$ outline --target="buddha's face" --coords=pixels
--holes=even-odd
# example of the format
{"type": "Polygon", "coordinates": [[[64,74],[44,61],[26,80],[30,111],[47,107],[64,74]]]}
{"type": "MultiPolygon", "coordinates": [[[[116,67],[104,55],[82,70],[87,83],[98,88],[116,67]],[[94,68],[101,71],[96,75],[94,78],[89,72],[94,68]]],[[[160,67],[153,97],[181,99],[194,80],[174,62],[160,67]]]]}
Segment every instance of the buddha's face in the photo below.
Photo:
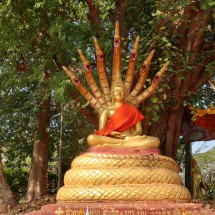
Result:
{"type": "Polygon", "coordinates": [[[125,99],[125,88],[122,86],[118,86],[117,88],[117,86],[113,88],[112,92],[112,96],[114,101],[123,102],[125,99]]]}

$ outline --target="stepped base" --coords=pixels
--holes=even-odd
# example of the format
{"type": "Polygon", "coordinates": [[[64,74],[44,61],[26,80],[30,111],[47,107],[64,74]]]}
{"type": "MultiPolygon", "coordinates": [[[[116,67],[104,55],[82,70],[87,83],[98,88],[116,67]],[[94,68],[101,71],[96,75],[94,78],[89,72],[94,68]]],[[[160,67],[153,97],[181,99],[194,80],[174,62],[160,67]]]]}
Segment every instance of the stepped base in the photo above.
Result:
{"type": "Polygon", "coordinates": [[[71,169],[67,171],[64,177],[64,186],[60,188],[57,194],[57,202],[97,202],[138,201],[164,201],[168,200],[172,202],[190,202],[191,198],[189,191],[184,187],[178,174],[179,167],[173,159],[160,155],[160,149],[135,147],[125,148],[97,147],[91,147],[87,152],[82,154],[74,159],[71,165],[71,169]]]}
{"type": "Polygon", "coordinates": [[[90,215],[184,215],[182,214],[191,215],[211,215],[215,214],[214,212],[210,210],[204,209],[202,204],[192,203],[174,203],[166,201],[158,202],[159,201],[144,202],[139,201],[135,202],[122,202],[94,203],[90,202],[86,203],[61,203],[46,205],[42,207],[40,211],[31,212],[27,215],[79,215],[81,210],[83,211],[82,215],[85,215],[87,207],[90,215]]]}

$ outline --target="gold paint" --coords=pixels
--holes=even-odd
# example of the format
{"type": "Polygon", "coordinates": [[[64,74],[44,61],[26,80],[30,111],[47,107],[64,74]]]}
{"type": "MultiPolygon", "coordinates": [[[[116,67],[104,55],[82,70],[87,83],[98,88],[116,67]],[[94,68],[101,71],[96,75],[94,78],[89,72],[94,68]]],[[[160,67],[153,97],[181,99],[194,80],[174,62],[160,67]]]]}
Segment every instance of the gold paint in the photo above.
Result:
{"type": "MultiPolygon", "coordinates": [[[[87,139],[90,146],[95,146],[116,147],[137,147],[154,148],[158,148],[160,144],[160,140],[157,138],[144,135],[142,135],[142,126],[140,122],[140,121],[128,129],[121,132],[116,131],[112,131],[108,136],[95,135],[95,134],[89,136],[87,139]]],[[[111,90],[112,94],[113,104],[110,106],[104,109],[99,119],[99,130],[102,130],[107,124],[111,119],[116,110],[123,104],[125,103],[125,100],[126,90],[122,81],[120,77],[116,75],[116,79],[113,83],[113,87],[111,90]]]]}
{"type": "MultiPolygon", "coordinates": [[[[108,209],[100,209],[102,210],[96,209],[90,209],[89,211],[90,215],[146,215],[147,213],[146,211],[142,209],[138,210],[137,209],[135,214],[135,210],[121,210],[121,211],[115,208],[110,208],[108,209]]],[[[184,210],[180,211],[181,210],[177,209],[166,211],[164,208],[162,211],[158,211],[154,209],[150,212],[150,215],[191,215],[204,215],[199,211],[195,210],[189,211],[191,210],[182,211],[184,210]]],[[[65,212],[60,206],[55,212],[55,214],[60,215],[64,214],[64,211],[66,215],[83,215],[85,214],[84,210],[76,210],[70,209],[66,207],[66,208],[65,212]]]]}
{"type": "Polygon", "coordinates": [[[173,215],[181,215],[181,211],[178,209],[174,209],[173,211],[173,215]]]}
{"type": "Polygon", "coordinates": [[[60,215],[64,213],[64,212],[61,208],[60,206],[55,212],[55,214],[60,215]]]}
{"type": "Polygon", "coordinates": [[[146,212],[142,210],[137,210],[137,215],[146,215],[146,212]]]}
{"type": "Polygon", "coordinates": [[[83,208],[82,210],[81,208],[78,214],[79,215],[85,215],[83,208]]]}
{"type": "MultiPolygon", "coordinates": [[[[119,210],[115,208],[105,208],[101,209],[89,209],[89,211],[90,215],[136,215],[146,215],[147,213],[144,209],[140,209],[134,210],[133,209],[127,210],[119,210]],[[136,214],[135,212],[136,210],[136,214]]],[[[163,208],[161,212],[160,210],[158,211],[154,209],[156,208],[152,208],[152,210],[150,213],[150,215],[184,215],[206,215],[206,214],[196,210],[183,210],[175,209],[172,211],[167,211],[164,209],[163,208]]],[[[82,209],[79,210],[71,209],[70,208],[66,206],[65,212],[60,206],[55,212],[55,214],[60,215],[64,214],[64,211],[66,215],[84,215],[85,213],[86,212],[82,209]]],[[[123,206],[120,204],[116,207],[121,206],[123,206]]]]}

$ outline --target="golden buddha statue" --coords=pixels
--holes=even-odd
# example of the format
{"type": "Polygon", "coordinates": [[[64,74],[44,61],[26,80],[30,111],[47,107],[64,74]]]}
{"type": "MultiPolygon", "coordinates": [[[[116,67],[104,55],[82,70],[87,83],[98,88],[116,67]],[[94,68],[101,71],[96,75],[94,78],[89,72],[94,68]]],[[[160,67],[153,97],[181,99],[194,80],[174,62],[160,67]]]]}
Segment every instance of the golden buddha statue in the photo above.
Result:
{"type": "MultiPolygon", "coordinates": [[[[96,134],[91,134],[87,139],[89,146],[100,146],[123,147],[137,147],[158,148],[160,144],[159,138],[154,137],[150,137],[142,134],[142,128],[141,121],[144,117],[136,108],[129,104],[125,103],[126,91],[123,81],[117,76],[112,86],[111,93],[113,104],[104,109],[101,114],[99,121],[99,131],[96,131],[96,134]]],[[[119,76],[118,73],[115,75],[119,76]]]]}
{"type": "Polygon", "coordinates": [[[114,42],[114,55],[112,73],[112,87],[110,88],[105,69],[104,60],[104,55],[95,37],[94,40],[96,50],[98,74],[101,88],[100,90],[93,77],[89,62],[79,49],[79,53],[85,70],[85,74],[90,88],[93,94],[88,91],[76,77],[73,73],[71,69],[63,68],[79,91],[99,113],[99,130],[94,134],[88,136],[87,141],[90,147],[88,151],[75,158],[71,165],[71,169],[66,172],[64,179],[64,186],[60,188],[57,194],[57,202],[79,202],[134,201],[157,200],[165,200],[181,202],[185,202],[190,201],[191,197],[189,192],[186,188],[182,186],[182,182],[178,174],[179,168],[173,159],[160,155],[159,147],[160,143],[159,138],[142,135],[142,130],[141,121],[144,117],[135,107],[151,95],[157,87],[163,74],[167,67],[168,61],[156,75],[149,87],[142,92],[141,91],[149,71],[151,60],[155,51],[152,51],[144,62],[140,70],[140,77],[137,83],[131,91],[131,88],[134,76],[139,38],[137,36],[132,52],[124,82],[122,81],[121,76],[119,22],[116,23],[114,42]]]}

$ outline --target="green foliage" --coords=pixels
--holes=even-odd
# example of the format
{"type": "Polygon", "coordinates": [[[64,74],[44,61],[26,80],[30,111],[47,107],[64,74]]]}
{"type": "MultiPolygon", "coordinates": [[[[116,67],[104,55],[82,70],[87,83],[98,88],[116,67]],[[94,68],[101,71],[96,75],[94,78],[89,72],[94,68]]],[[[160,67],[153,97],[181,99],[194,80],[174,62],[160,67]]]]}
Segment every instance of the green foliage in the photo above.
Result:
{"type": "MultiPolygon", "coordinates": [[[[29,163],[24,171],[22,167],[25,162],[26,157],[31,157],[34,140],[34,134],[36,127],[36,117],[39,110],[38,105],[41,100],[51,95],[52,99],[51,114],[60,113],[59,107],[67,101],[70,100],[68,90],[72,85],[62,70],[56,67],[57,64],[66,65],[71,62],[79,66],[80,62],[77,62],[77,48],[81,48],[86,49],[89,45],[89,41],[93,33],[90,28],[89,22],[86,22],[86,5],[82,2],[71,3],[72,7],[71,10],[66,10],[65,17],[61,16],[63,12],[60,1],[30,1],[20,2],[4,1],[0,3],[0,40],[1,44],[0,57],[1,102],[0,113],[1,138],[0,142],[2,151],[7,159],[4,163],[6,171],[6,176],[13,191],[18,192],[24,192],[26,188],[28,174],[30,166],[29,163]],[[50,81],[49,88],[42,96],[39,90],[40,82],[45,71],[50,74],[50,81]],[[18,71],[17,68],[24,65],[29,65],[26,70],[22,67],[18,71]],[[56,9],[59,9],[59,17],[56,9]],[[70,19],[74,19],[73,23],[70,19]]],[[[69,164],[74,156],[79,153],[84,147],[78,144],[78,140],[84,137],[86,129],[77,133],[77,129],[72,130],[79,122],[73,108],[68,111],[74,120],[68,125],[69,117],[64,121],[67,126],[73,126],[69,129],[65,130],[66,136],[64,142],[64,156],[63,161],[64,169],[68,169],[69,164]]],[[[49,130],[50,138],[50,171],[57,175],[58,150],[59,134],[59,126],[58,119],[53,117],[49,130]]]]}
{"type": "Polygon", "coordinates": [[[176,160],[180,167],[184,165],[182,161],[183,157],[184,157],[185,149],[185,145],[183,144],[179,144],[179,147],[178,147],[176,160]]]}
{"type": "MultiPolygon", "coordinates": [[[[97,32],[98,26],[92,28],[87,16],[89,10],[85,1],[68,1],[64,8],[61,0],[47,1],[36,0],[16,1],[5,0],[0,2],[0,80],[1,84],[0,97],[0,109],[1,151],[6,157],[5,165],[7,178],[14,191],[18,191],[19,181],[27,182],[26,175],[29,170],[29,163],[25,163],[26,158],[31,157],[34,140],[34,134],[36,127],[36,118],[39,111],[39,102],[47,97],[51,97],[51,122],[48,130],[50,135],[49,170],[52,175],[57,173],[60,120],[59,113],[63,113],[64,122],[63,129],[63,170],[66,170],[75,156],[86,149],[86,136],[94,130],[87,120],[78,114],[70,97],[70,90],[76,90],[65,73],[61,69],[62,65],[68,66],[69,64],[75,67],[82,68],[78,55],[77,48],[81,48],[89,60],[93,69],[93,72],[96,76],[93,36],[99,35],[98,39],[106,57],[107,73],[111,72],[113,41],[114,30],[110,16],[116,13],[115,2],[110,0],[104,1],[95,1],[100,10],[100,22],[105,30],[97,32]],[[45,91],[41,94],[40,85],[44,74],[49,74],[45,91]],[[21,165],[28,165],[23,169],[21,165]],[[13,177],[18,179],[13,181],[13,177]]],[[[185,60],[194,54],[178,49],[178,26],[183,21],[181,10],[192,1],[182,1],[177,2],[168,0],[163,4],[154,0],[150,1],[132,0],[126,2],[127,13],[124,21],[128,32],[128,38],[121,38],[127,45],[128,53],[124,53],[123,62],[124,74],[128,65],[129,57],[135,37],[140,35],[140,41],[136,73],[140,67],[152,48],[156,50],[146,87],[150,84],[152,79],[163,63],[170,61],[170,65],[157,91],[150,101],[150,106],[146,106],[146,114],[151,117],[149,124],[159,121],[159,113],[176,101],[176,95],[166,93],[166,90],[172,90],[175,86],[171,79],[176,74],[182,81],[186,79],[186,75],[193,72],[193,65],[185,60]],[[182,66],[177,71],[173,65],[176,58],[182,59],[182,66]],[[163,26],[158,24],[164,19],[169,20],[163,26]]],[[[209,42],[213,40],[213,23],[207,27],[205,41],[209,42]]],[[[214,4],[210,1],[200,1],[203,9],[213,8],[214,4]]],[[[207,73],[213,73],[214,62],[208,64],[206,69],[207,73]]],[[[76,74],[84,84],[85,82],[84,75],[77,72],[76,74]]],[[[192,99],[192,102],[200,101],[199,92],[192,99]]],[[[201,60],[211,52],[201,53],[201,60]]],[[[81,100],[80,106],[84,105],[85,101],[81,100]]],[[[19,188],[23,191],[23,187],[21,183],[19,188]]],[[[210,104],[205,101],[204,105],[210,104]]],[[[200,90],[204,91],[204,87],[200,90]]]]}
{"type": "Polygon", "coordinates": [[[4,166],[6,166],[4,169],[5,176],[8,184],[10,185],[11,191],[17,194],[19,194],[19,197],[23,196],[25,194],[26,190],[26,185],[28,182],[29,170],[25,168],[19,166],[14,163],[13,167],[7,167],[7,165],[4,166]]]}
{"type": "MultiPolygon", "coordinates": [[[[71,105],[67,104],[67,107],[64,108],[62,113],[63,115],[63,153],[62,151],[63,158],[62,156],[63,164],[63,171],[67,171],[69,167],[71,162],[79,153],[83,152],[87,149],[86,138],[90,133],[92,133],[94,128],[92,126],[84,117],[78,114],[76,109],[71,105]]],[[[50,161],[53,162],[54,168],[52,172],[56,172],[57,174],[59,153],[58,154],[59,148],[60,126],[60,115],[58,114],[52,118],[50,128],[50,161]]]]}
{"type": "Polygon", "coordinates": [[[214,148],[209,151],[205,153],[199,153],[194,155],[194,158],[197,162],[201,170],[201,172],[206,182],[207,188],[206,194],[205,198],[208,200],[213,200],[215,197],[215,173],[214,169],[215,163],[215,148],[214,148]]]}
{"type": "MultiPolygon", "coordinates": [[[[212,107],[211,108],[215,106],[215,99],[214,101],[215,96],[215,92],[214,92],[209,84],[210,83],[206,83],[200,87],[196,92],[192,93],[192,96],[190,97],[189,104],[192,106],[198,107],[204,109],[210,107],[212,107]]],[[[210,79],[213,80],[215,79],[215,78],[215,76],[210,79]]]]}

